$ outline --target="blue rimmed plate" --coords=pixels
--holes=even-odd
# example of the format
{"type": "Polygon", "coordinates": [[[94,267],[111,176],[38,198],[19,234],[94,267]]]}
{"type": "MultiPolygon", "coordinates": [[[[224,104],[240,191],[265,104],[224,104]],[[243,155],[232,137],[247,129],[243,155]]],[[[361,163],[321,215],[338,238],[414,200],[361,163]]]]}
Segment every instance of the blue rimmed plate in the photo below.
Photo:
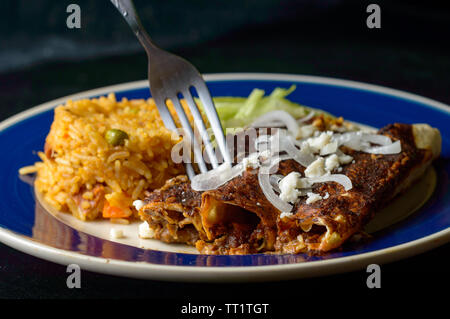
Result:
{"type": "Polygon", "coordinates": [[[288,97],[293,101],[316,108],[320,108],[349,120],[374,127],[381,127],[392,122],[415,123],[427,123],[439,129],[443,140],[442,156],[434,165],[434,169],[427,174],[433,177],[418,186],[429,192],[429,197],[417,211],[399,220],[391,221],[373,232],[373,238],[368,242],[347,246],[342,250],[321,256],[293,255],[265,255],[217,256],[197,254],[192,248],[176,245],[166,245],[153,240],[141,241],[135,235],[135,224],[123,225],[126,236],[123,240],[109,241],[108,232],[111,225],[103,223],[82,223],[65,214],[55,212],[40,202],[29,182],[18,175],[18,168],[32,164],[38,159],[36,152],[43,149],[44,141],[53,119],[53,108],[69,99],[89,98],[114,92],[118,98],[149,98],[148,81],[142,81],[107,87],[81,93],[46,103],[14,116],[0,124],[0,146],[4,151],[0,159],[0,241],[12,247],[35,256],[65,265],[74,263],[87,270],[130,277],[179,281],[257,281],[307,277],[356,270],[372,263],[384,263],[411,256],[450,241],[450,192],[448,187],[450,168],[450,107],[438,102],[412,94],[377,86],[342,80],[318,77],[274,74],[215,74],[205,76],[213,96],[247,96],[253,88],[261,88],[269,92],[276,87],[287,87],[296,83],[297,89],[288,97]]]}

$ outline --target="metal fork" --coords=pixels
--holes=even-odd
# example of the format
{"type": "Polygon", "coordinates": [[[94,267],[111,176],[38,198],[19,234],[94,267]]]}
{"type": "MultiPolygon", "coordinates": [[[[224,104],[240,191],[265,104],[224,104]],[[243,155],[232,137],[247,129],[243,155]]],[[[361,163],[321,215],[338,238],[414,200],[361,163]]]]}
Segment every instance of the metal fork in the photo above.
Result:
{"type": "MultiPolygon", "coordinates": [[[[148,59],[148,72],[150,91],[163,121],[166,127],[171,130],[177,130],[176,125],[166,104],[168,100],[172,101],[181,124],[191,142],[193,140],[194,158],[201,173],[208,172],[208,166],[203,157],[201,148],[179,99],[181,94],[188,105],[194,120],[195,125],[205,145],[206,152],[212,167],[216,168],[219,164],[207,130],[200,112],[190,91],[194,87],[201,101],[224,161],[231,164],[231,159],[226,145],[226,141],[218,115],[209,91],[201,75],[193,65],[184,59],[159,48],[154,44],[142,25],[131,0],[111,0],[132,29],[147,53],[148,59]]],[[[196,174],[190,163],[185,163],[187,175],[191,179],[196,174]]]]}

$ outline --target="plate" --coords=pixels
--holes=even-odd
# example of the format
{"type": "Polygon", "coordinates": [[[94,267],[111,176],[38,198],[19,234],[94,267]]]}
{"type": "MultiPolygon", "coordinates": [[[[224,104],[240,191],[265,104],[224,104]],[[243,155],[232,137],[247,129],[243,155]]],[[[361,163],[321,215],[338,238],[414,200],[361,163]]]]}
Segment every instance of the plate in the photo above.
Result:
{"type": "Polygon", "coordinates": [[[406,202],[395,202],[397,215],[387,220],[378,219],[372,224],[373,238],[367,242],[350,245],[341,250],[320,256],[312,256],[304,254],[220,256],[199,254],[191,248],[180,245],[167,245],[154,240],[138,240],[133,233],[136,225],[132,224],[124,230],[126,237],[122,240],[111,241],[106,233],[111,225],[100,222],[96,224],[78,222],[69,215],[55,212],[39,202],[29,179],[19,177],[18,169],[39,160],[36,153],[41,150],[53,119],[53,108],[69,99],[91,98],[115,92],[118,99],[149,98],[148,81],[141,81],[106,87],[69,96],[37,106],[6,120],[0,124],[0,147],[4,151],[0,160],[0,241],[23,252],[64,265],[77,264],[83,269],[108,274],[137,278],[178,281],[228,282],[233,281],[265,281],[318,276],[361,269],[372,263],[380,264],[397,260],[423,252],[450,241],[450,193],[449,186],[450,160],[450,107],[427,98],[388,88],[345,80],[299,75],[230,73],[205,75],[205,79],[213,96],[247,96],[253,88],[260,88],[269,92],[276,87],[287,87],[296,83],[297,89],[288,97],[293,101],[341,116],[348,120],[374,127],[381,127],[392,122],[415,123],[428,123],[441,131],[443,141],[442,155],[412,192],[427,194],[427,198],[414,202],[405,210],[406,202]],[[98,225],[99,232],[91,231],[98,225]]]}

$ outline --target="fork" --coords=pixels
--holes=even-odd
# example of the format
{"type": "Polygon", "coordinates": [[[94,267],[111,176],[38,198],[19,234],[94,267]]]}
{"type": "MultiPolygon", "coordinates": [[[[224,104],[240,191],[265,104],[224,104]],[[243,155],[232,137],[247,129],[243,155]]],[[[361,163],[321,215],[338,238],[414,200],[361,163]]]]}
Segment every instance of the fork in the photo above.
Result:
{"type": "MultiPolygon", "coordinates": [[[[155,45],[143,27],[137,14],[132,0],[110,0],[125,19],[146,51],[148,59],[148,74],[150,91],[165,126],[171,130],[178,130],[166,104],[168,100],[171,100],[183,129],[187,135],[189,141],[193,141],[194,158],[201,173],[208,172],[208,165],[203,157],[202,150],[179,99],[180,94],[184,98],[193,117],[195,126],[204,142],[206,154],[213,169],[220,165],[202,117],[191,93],[192,88],[196,90],[213,132],[224,161],[231,164],[231,159],[227,148],[222,126],[209,91],[200,73],[191,63],[180,57],[161,49],[155,45]]],[[[191,179],[196,175],[191,163],[185,163],[187,176],[191,179]]]]}

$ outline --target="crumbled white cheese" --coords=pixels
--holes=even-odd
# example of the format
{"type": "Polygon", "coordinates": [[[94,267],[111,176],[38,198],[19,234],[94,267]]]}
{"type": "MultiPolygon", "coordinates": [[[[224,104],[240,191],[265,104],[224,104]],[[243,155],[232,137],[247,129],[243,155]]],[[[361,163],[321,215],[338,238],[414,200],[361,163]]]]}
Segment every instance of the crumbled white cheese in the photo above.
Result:
{"type": "Polygon", "coordinates": [[[311,147],[312,148],[318,152],[326,145],[331,142],[331,138],[333,134],[331,131],[326,131],[328,132],[322,132],[318,137],[310,138],[307,141],[311,147]]]}
{"type": "Polygon", "coordinates": [[[328,192],[327,191],[323,197],[323,199],[326,199],[330,197],[328,196],[330,196],[328,192]]]}
{"type": "Polygon", "coordinates": [[[296,202],[301,193],[298,190],[294,189],[293,189],[289,192],[281,192],[279,196],[281,200],[286,201],[284,202],[294,203],[296,202]]]}
{"type": "Polygon", "coordinates": [[[307,195],[308,197],[306,201],[306,204],[310,204],[322,199],[322,198],[323,197],[318,194],[310,192],[308,192],[307,195]]]}
{"type": "Polygon", "coordinates": [[[325,169],[330,172],[339,167],[340,164],[338,156],[336,154],[332,154],[325,159],[325,169]]]}
{"type": "Polygon", "coordinates": [[[296,189],[297,187],[297,183],[301,176],[298,172],[291,172],[279,181],[280,194],[279,196],[281,200],[288,202],[295,203],[297,199],[300,194],[298,190],[296,189]]]}
{"type": "Polygon", "coordinates": [[[349,155],[344,154],[339,156],[339,160],[340,164],[347,164],[351,162],[352,162],[353,158],[353,157],[349,155]]]}
{"type": "Polygon", "coordinates": [[[304,173],[306,177],[319,177],[325,174],[326,172],[324,168],[325,159],[323,157],[319,157],[306,168],[304,173]]]}
{"type": "Polygon", "coordinates": [[[123,230],[114,228],[111,228],[110,231],[110,237],[113,239],[119,239],[124,237],[124,235],[123,230]]]}
{"type": "Polygon", "coordinates": [[[331,154],[336,152],[338,148],[338,144],[337,141],[332,141],[334,142],[331,142],[322,147],[320,151],[320,155],[326,155],[331,154]]]}
{"type": "Polygon", "coordinates": [[[242,162],[245,169],[249,167],[252,168],[258,168],[260,163],[259,160],[259,154],[257,153],[253,153],[248,156],[249,157],[244,158],[242,162]]]}
{"type": "Polygon", "coordinates": [[[145,204],[145,202],[141,200],[135,200],[133,203],[133,205],[136,209],[138,212],[145,204]]]}
{"type": "Polygon", "coordinates": [[[312,136],[317,130],[317,128],[313,125],[303,125],[305,126],[300,126],[297,139],[298,138],[308,138],[312,136]]]}
{"type": "Polygon", "coordinates": [[[307,141],[303,141],[301,144],[300,150],[299,153],[300,156],[313,156],[312,154],[316,151],[312,148],[311,147],[307,141]]]}
{"type": "Polygon", "coordinates": [[[151,228],[147,222],[143,222],[143,223],[139,225],[138,231],[139,237],[144,239],[149,238],[154,238],[155,234],[155,231],[151,228]]]}
{"type": "Polygon", "coordinates": [[[284,218],[285,217],[290,217],[294,214],[291,212],[282,212],[280,215],[280,219],[284,218]]]}

